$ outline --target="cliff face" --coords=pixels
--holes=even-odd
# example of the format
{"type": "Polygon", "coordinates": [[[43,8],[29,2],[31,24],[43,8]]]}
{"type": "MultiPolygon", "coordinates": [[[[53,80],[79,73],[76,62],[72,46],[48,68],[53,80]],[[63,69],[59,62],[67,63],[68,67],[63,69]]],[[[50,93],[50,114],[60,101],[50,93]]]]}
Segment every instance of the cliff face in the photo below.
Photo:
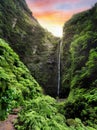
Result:
{"type": "Polygon", "coordinates": [[[91,9],[73,16],[65,25],[64,27],[63,44],[63,54],[64,58],[63,63],[63,79],[62,81],[64,89],[67,90],[66,93],[68,97],[68,101],[66,102],[64,110],[65,110],[65,114],[66,118],[73,118],[77,117],[81,118],[84,123],[84,124],[94,126],[96,129],[97,117],[97,91],[97,43],[97,25],[96,27],[97,19],[97,4],[95,4],[95,6],[91,9]],[[69,97],[68,95],[69,93],[69,97]]]}
{"type": "Polygon", "coordinates": [[[57,65],[57,60],[56,47],[57,47],[56,43],[58,42],[58,38],[55,38],[53,35],[42,28],[37,21],[33,16],[26,3],[25,0],[18,0],[20,1],[14,0],[9,0],[11,1],[5,0],[1,0],[0,3],[0,37],[6,40],[14,50],[16,52],[19,54],[20,58],[27,66],[31,72],[31,73],[37,80],[44,89],[46,93],[51,95],[56,96],[57,92],[56,93],[57,81],[57,71],[56,73],[57,65]]]}

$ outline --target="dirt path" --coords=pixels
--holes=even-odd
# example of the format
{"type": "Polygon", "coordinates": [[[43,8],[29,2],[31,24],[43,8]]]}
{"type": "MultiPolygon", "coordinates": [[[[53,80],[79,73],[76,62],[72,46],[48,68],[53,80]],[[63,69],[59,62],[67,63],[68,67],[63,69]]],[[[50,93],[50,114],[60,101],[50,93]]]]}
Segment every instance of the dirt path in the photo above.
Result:
{"type": "Polygon", "coordinates": [[[67,99],[63,98],[59,99],[61,98],[57,99],[57,102],[63,102],[67,99]]]}
{"type": "Polygon", "coordinates": [[[12,113],[13,114],[10,114],[6,120],[2,121],[0,121],[0,130],[15,130],[14,125],[14,121],[17,119],[18,115],[17,115],[20,110],[19,107],[18,109],[14,109],[12,113]]]}

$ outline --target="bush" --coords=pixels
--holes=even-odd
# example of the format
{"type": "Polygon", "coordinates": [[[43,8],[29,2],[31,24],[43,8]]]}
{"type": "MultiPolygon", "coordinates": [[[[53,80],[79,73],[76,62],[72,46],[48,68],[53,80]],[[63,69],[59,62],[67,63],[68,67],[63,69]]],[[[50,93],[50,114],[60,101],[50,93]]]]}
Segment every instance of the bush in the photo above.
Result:
{"type": "Polygon", "coordinates": [[[0,119],[4,119],[11,110],[13,108],[23,104],[25,100],[32,99],[38,96],[39,95],[41,95],[41,91],[42,93],[40,86],[38,84],[30,74],[30,73],[26,67],[24,65],[19,59],[18,55],[9,47],[7,43],[1,39],[0,40],[0,119]]]}
{"type": "Polygon", "coordinates": [[[65,121],[65,120],[64,116],[59,113],[57,107],[56,101],[52,98],[48,96],[43,96],[39,97],[30,101],[27,101],[25,104],[24,108],[21,112],[19,116],[18,125],[15,127],[19,130],[27,130],[25,129],[32,130],[30,129],[36,130],[40,129],[45,130],[51,130],[49,129],[56,130],[68,130],[70,129],[66,126],[65,121]]]}

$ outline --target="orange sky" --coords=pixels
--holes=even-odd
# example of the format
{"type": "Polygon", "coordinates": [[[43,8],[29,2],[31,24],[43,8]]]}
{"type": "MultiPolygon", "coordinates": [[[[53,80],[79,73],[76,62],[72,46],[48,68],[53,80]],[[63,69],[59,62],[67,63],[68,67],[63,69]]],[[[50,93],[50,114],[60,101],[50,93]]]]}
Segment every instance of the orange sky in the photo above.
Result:
{"type": "Polygon", "coordinates": [[[73,14],[83,11],[89,8],[94,5],[97,1],[97,0],[26,0],[29,7],[33,13],[33,15],[37,18],[39,22],[44,28],[49,29],[47,30],[51,32],[56,36],[62,37],[60,36],[62,36],[62,29],[65,22],[71,18],[73,14]]]}

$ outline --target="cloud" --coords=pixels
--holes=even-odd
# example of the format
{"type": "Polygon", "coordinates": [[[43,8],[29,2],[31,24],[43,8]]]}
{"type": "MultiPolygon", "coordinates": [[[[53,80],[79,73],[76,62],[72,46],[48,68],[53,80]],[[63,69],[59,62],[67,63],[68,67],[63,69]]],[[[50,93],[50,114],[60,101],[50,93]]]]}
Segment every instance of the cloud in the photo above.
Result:
{"type": "Polygon", "coordinates": [[[33,14],[38,20],[41,25],[46,28],[50,31],[51,30],[54,34],[59,36],[60,35],[62,34],[62,27],[64,23],[72,17],[72,15],[77,13],[88,9],[92,6],[97,2],[97,0],[87,0],[89,1],[81,0],[26,0],[28,4],[29,7],[33,13],[33,14]]]}
{"type": "Polygon", "coordinates": [[[62,3],[60,4],[65,3],[71,3],[72,2],[73,3],[81,1],[79,0],[27,0],[27,2],[29,2],[31,4],[35,5],[36,7],[40,7],[51,6],[57,4],[59,4],[62,3]]]}
{"type": "Polygon", "coordinates": [[[60,5],[60,7],[64,4],[72,5],[71,4],[71,3],[74,4],[79,2],[81,0],[26,0],[31,10],[35,12],[39,12],[37,13],[49,10],[53,10],[56,9],[56,6],[60,5]]]}
{"type": "Polygon", "coordinates": [[[68,20],[72,17],[72,15],[76,14],[76,12],[83,12],[81,11],[88,9],[86,8],[82,8],[78,9],[75,9],[71,11],[56,10],[47,11],[38,13],[36,12],[35,11],[34,15],[38,20],[39,22],[41,20],[47,22],[48,24],[52,23],[58,25],[62,25],[68,20]]]}
{"type": "Polygon", "coordinates": [[[38,19],[38,21],[42,20],[43,21],[51,23],[52,21],[55,25],[56,22],[57,25],[62,24],[63,26],[64,22],[65,22],[74,14],[76,13],[74,12],[79,12],[85,9],[85,8],[76,9],[74,5],[75,5],[83,0],[27,0],[27,2],[29,6],[32,11],[34,16],[38,19]]]}
{"type": "Polygon", "coordinates": [[[36,12],[35,15],[38,19],[38,20],[42,20],[41,19],[45,21],[45,22],[52,23],[59,25],[64,23],[66,21],[71,17],[73,13],[69,12],[68,13],[63,11],[59,11],[55,10],[57,11],[50,11],[42,12],[37,14],[36,12]]]}

